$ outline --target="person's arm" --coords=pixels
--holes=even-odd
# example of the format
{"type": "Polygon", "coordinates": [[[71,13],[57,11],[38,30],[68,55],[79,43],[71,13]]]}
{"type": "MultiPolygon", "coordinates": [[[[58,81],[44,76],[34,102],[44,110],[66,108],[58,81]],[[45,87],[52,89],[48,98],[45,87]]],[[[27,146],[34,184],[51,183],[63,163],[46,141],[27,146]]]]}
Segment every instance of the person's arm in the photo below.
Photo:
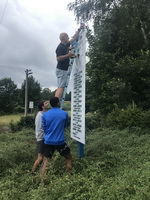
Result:
{"type": "Polygon", "coordinates": [[[46,132],[46,123],[43,115],[42,117],[42,127],[44,131],[45,134],[46,132]]]}
{"type": "Polygon", "coordinates": [[[43,131],[42,126],[42,116],[39,112],[36,116],[35,123],[35,128],[37,133],[42,132],[43,131]]]}
{"type": "Polygon", "coordinates": [[[78,37],[81,29],[79,28],[75,34],[70,41],[70,44],[72,44],[78,37]]]}
{"type": "Polygon", "coordinates": [[[36,138],[37,140],[42,139],[43,139],[44,135],[44,130],[42,128],[42,117],[41,113],[38,113],[35,120],[35,132],[36,138]]]}
{"type": "Polygon", "coordinates": [[[78,37],[81,30],[84,29],[84,24],[83,25],[82,23],[80,27],[75,34],[70,41],[70,44],[72,44],[78,37]]]}
{"type": "Polygon", "coordinates": [[[38,132],[42,132],[40,133],[44,132],[42,128],[42,116],[40,114],[37,119],[36,127],[37,127],[38,132]]]}
{"type": "Polygon", "coordinates": [[[74,55],[73,51],[71,51],[65,55],[57,56],[57,61],[61,61],[66,59],[67,58],[68,58],[74,55]]]}

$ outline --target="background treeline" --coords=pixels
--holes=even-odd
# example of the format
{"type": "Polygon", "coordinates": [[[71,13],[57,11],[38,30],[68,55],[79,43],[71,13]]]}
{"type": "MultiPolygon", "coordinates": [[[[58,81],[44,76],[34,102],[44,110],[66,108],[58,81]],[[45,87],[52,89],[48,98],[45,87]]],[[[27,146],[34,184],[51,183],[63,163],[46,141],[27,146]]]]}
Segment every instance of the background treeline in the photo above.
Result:
{"type": "MultiPolygon", "coordinates": [[[[24,82],[22,84],[20,89],[18,89],[16,84],[10,79],[12,78],[2,78],[4,79],[0,79],[0,114],[19,113],[20,113],[24,112],[25,96],[25,79],[24,82]]],[[[32,76],[29,76],[28,79],[28,100],[34,102],[34,106],[37,107],[37,103],[41,100],[48,100],[55,95],[55,91],[52,91],[48,88],[44,88],[43,90],[39,82],[35,80],[36,79],[32,76]]],[[[70,100],[70,94],[67,94],[66,99],[66,100],[70,100]]]]}

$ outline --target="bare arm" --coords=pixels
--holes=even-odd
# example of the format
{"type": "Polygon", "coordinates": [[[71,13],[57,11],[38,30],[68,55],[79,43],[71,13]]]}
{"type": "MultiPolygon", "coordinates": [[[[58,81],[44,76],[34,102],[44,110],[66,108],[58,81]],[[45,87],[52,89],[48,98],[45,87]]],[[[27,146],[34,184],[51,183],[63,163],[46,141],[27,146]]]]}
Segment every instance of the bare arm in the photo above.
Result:
{"type": "Polygon", "coordinates": [[[70,44],[72,44],[78,37],[81,29],[78,29],[78,30],[74,35],[70,41],[70,44]]]}
{"type": "Polygon", "coordinates": [[[57,61],[60,61],[65,60],[65,59],[70,57],[74,55],[75,54],[71,51],[65,55],[62,55],[57,57],[57,61]]]}
{"type": "Polygon", "coordinates": [[[72,44],[78,37],[81,30],[82,29],[84,29],[85,25],[82,23],[80,26],[80,27],[74,35],[70,41],[70,44],[72,44]]]}

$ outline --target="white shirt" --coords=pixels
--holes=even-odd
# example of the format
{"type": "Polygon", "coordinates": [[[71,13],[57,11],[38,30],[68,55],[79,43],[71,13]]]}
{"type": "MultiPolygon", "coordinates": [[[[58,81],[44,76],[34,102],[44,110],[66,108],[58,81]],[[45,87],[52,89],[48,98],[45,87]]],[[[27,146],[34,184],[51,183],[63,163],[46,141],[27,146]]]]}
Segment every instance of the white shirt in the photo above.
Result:
{"type": "Polygon", "coordinates": [[[36,116],[35,121],[35,133],[37,141],[40,141],[44,139],[44,131],[42,127],[42,116],[44,112],[43,111],[39,111],[36,116]]]}

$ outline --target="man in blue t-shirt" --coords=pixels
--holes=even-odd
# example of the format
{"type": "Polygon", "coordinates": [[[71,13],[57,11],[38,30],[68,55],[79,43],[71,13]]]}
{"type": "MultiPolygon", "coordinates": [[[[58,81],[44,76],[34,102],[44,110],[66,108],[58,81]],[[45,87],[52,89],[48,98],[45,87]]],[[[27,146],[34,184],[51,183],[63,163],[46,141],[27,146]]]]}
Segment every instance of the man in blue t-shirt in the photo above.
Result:
{"type": "Polygon", "coordinates": [[[64,130],[67,125],[68,118],[68,114],[67,112],[60,109],[59,106],[60,106],[58,97],[54,97],[50,99],[50,104],[52,107],[53,108],[43,114],[42,119],[42,126],[45,134],[44,139],[44,161],[42,169],[42,175],[44,175],[46,171],[46,169],[47,163],[52,156],[55,150],[57,150],[60,154],[61,156],[65,157],[66,161],[66,169],[67,171],[71,171],[72,165],[72,156],[70,152],[70,149],[66,143],[65,140],[64,130]]]}
{"type": "Polygon", "coordinates": [[[68,34],[64,32],[60,34],[59,39],[60,39],[60,43],[57,48],[56,51],[57,65],[56,72],[58,88],[56,91],[55,96],[59,98],[61,100],[62,95],[64,90],[65,85],[66,87],[67,71],[69,66],[69,62],[71,57],[74,56],[74,51],[73,49],[69,51],[69,48],[72,43],[78,38],[80,30],[84,28],[84,26],[82,23],[80,27],[77,31],[73,37],[69,40],[68,34]]]}

